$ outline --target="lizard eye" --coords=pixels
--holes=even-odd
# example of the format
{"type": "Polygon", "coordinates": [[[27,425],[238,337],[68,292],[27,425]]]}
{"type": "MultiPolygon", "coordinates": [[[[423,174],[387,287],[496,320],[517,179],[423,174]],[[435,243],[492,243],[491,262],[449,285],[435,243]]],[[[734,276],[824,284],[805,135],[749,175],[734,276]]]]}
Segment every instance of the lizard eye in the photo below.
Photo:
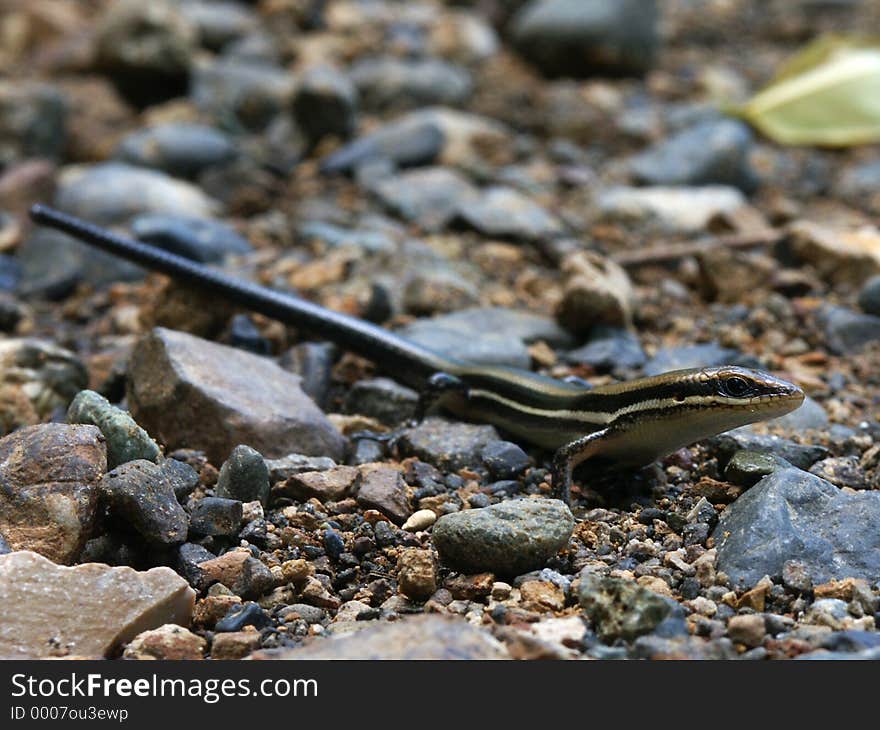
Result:
{"type": "Polygon", "coordinates": [[[726,378],[721,381],[721,389],[723,394],[736,398],[745,396],[749,392],[750,388],[749,384],[744,378],[737,376],[732,376],[726,378]]]}

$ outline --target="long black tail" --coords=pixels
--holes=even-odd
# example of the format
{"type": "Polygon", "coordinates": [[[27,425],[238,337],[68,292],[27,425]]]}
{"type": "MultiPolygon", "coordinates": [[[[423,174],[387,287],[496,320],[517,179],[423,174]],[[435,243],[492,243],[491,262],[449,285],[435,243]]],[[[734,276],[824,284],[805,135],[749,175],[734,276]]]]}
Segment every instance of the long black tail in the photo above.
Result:
{"type": "Polygon", "coordinates": [[[37,204],[31,208],[30,215],[35,222],[61,231],[83,242],[222,297],[235,304],[311,332],[375,362],[386,372],[400,381],[420,389],[434,372],[455,370],[458,363],[368,322],[324,308],[301,298],[236,278],[155,247],[117,234],[47,206],[37,204]]]}

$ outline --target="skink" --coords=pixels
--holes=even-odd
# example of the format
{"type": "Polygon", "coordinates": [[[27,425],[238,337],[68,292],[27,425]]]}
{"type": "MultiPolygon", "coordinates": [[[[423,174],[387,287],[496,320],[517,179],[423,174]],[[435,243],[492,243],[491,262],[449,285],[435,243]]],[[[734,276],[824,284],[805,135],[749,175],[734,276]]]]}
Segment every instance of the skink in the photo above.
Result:
{"type": "Polygon", "coordinates": [[[401,382],[420,390],[433,403],[461,418],[494,424],[519,439],[555,451],[552,474],[554,494],[568,503],[574,467],[587,459],[599,459],[625,466],[642,466],[692,443],[739,426],[783,415],[800,406],[805,397],[800,387],[764,372],[733,366],[681,370],[592,389],[515,368],[471,364],[438,353],[370,323],[322,307],[295,296],[235,278],[182,257],[114,233],[41,204],[30,209],[33,221],[60,230],[83,242],[226,298],[230,302],[311,332],[371,360],[401,382]]]}

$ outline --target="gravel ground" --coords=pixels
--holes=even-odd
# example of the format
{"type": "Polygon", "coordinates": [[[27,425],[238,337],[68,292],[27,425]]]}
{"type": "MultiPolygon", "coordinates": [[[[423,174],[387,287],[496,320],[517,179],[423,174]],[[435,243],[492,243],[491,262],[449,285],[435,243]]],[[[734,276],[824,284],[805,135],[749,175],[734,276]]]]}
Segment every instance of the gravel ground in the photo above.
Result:
{"type": "Polygon", "coordinates": [[[151,659],[420,658],[701,659],[880,658],[880,422],[880,229],[880,157],[872,146],[838,151],[777,146],[721,110],[759,90],[787,57],[823,31],[853,32],[880,22],[876,3],[547,0],[202,2],[12,2],[4,14],[0,69],[0,621],[0,656],[151,659]],[[44,202],[191,258],[380,324],[447,354],[601,384],[678,368],[731,364],[767,369],[799,384],[809,395],[804,407],[776,421],[743,428],[686,448],[637,473],[579,469],[570,508],[550,497],[549,453],[517,443],[492,426],[459,422],[438,414],[416,421],[419,394],[383,376],[382,368],[303,333],[85,248],[26,219],[34,202],[44,202]]]}

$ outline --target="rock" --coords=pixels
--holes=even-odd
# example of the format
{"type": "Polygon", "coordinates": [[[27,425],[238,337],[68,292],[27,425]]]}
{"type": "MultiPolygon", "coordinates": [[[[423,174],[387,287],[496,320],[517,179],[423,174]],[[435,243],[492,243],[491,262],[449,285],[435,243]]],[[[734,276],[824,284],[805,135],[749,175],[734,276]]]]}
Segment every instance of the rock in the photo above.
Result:
{"type": "Polygon", "coordinates": [[[55,411],[66,408],[78,392],[87,386],[88,374],[84,365],[74,354],[51,343],[31,338],[0,338],[0,435],[22,426],[35,424],[40,420],[50,417],[55,411]]]}
{"type": "Polygon", "coordinates": [[[292,453],[329,456],[338,460],[344,452],[344,439],[314,404],[300,390],[298,377],[283,370],[270,360],[179,332],[157,328],[136,344],[130,360],[127,394],[134,418],[170,448],[195,447],[203,449],[212,463],[221,463],[236,445],[246,443],[270,458],[292,453]]]}
{"type": "Polygon", "coordinates": [[[317,66],[309,69],[303,74],[293,100],[293,110],[297,125],[301,128],[313,146],[326,136],[348,139],[354,132],[357,124],[358,94],[355,86],[347,76],[328,66],[317,66]]]}
{"type": "Polygon", "coordinates": [[[848,493],[811,474],[792,468],[777,471],[764,478],[724,511],[714,534],[718,551],[718,569],[726,573],[734,584],[752,585],[764,575],[781,575],[785,561],[796,560],[804,565],[814,583],[845,577],[862,578],[871,582],[880,580],[880,530],[880,494],[873,492],[848,493]]]}
{"type": "Polygon", "coordinates": [[[199,567],[200,563],[216,558],[216,556],[201,545],[187,542],[178,547],[175,565],[177,572],[183,576],[191,586],[197,590],[201,590],[207,586],[205,572],[199,567]]]}
{"type": "Polygon", "coordinates": [[[860,290],[858,296],[858,302],[859,306],[865,313],[875,316],[880,316],[880,275],[875,275],[866,281],[860,290]]]}
{"type": "Polygon", "coordinates": [[[828,456],[829,452],[826,447],[818,445],[800,444],[776,436],[756,434],[749,429],[742,428],[730,431],[712,438],[708,441],[713,451],[717,453],[720,462],[726,463],[740,450],[752,452],[767,453],[774,455],[788,462],[797,468],[806,470],[814,463],[828,456]]]}
{"type": "Polygon", "coordinates": [[[668,637],[687,634],[683,611],[677,602],[655,593],[633,582],[619,578],[604,577],[583,571],[580,577],[578,596],[579,603],[594,626],[597,634],[604,642],[610,643],[616,639],[631,641],[649,632],[662,637],[668,637]]]}
{"type": "Polygon", "coordinates": [[[502,577],[514,576],[540,567],[567,544],[575,524],[570,511],[561,501],[545,499],[539,500],[518,499],[504,502],[481,509],[476,509],[444,515],[434,525],[432,539],[442,561],[450,567],[465,573],[491,572],[502,577]]]}
{"type": "Polygon", "coordinates": [[[195,67],[190,88],[190,98],[201,111],[216,120],[218,125],[232,132],[261,132],[281,113],[291,108],[296,88],[296,79],[289,71],[270,63],[220,58],[215,60],[201,62],[195,67]]]}
{"type": "Polygon", "coordinates": [[[261,635],[256,631],[249,631],[227,632],[215,634],[211,645],[210,658],[214,660],[234,660],[243,659],[261,647],[261,635]]]}
{"type": "Polygon", "coordinates": [[[446,471],[453,471],[478,462],[482,450],[488,443],[498,440],[498,434],[493,426],[450,422],[437,417],[428,417],[419,424],[402,432],[399,444],[399,448],[404,455],[416,457],[446,471]]]}
{"type": "Polygon", "coordinates": [[[752,146],[753,135],[749,127],[743,122],[731,119],[721,119],[703,122],[679,132],[633,158],[630,165],[633,176],[642,184],[675,186],[688,185],[730,185],[747,193],[754,190],[758,181],[750,165],[749,156],[752,146]]]}
{"type": "Polygon", "coordinates": [[[441,107],[432,107],[412,112],[387,123],[368,134],[360,137],[323,159],[320,169],[326,174],[349,173],[366,164],[386,160],[401,168],[435,163],[470,167],[486,157],[486,153],[507,144],[507,131],[493,120],[441,107]]]}
{"type": "Polygon", "coordinates": [[[296,474],[314,471],[325,471],[336,467],[336,463],[328,457],[315,457],[298,454],[289,454],[276,459],[264,459],[269,473],[270,482],[274,483],[285,480],[296,474]]]}
{"type": "Polygon", "coordinates": [[[488,632],[472,625],[462,618],[435,615],[409,617],[393,622],[374,622],[355,632],[326,639],[314,639],[302,646],[255,652],[252,659],[398,659],[402,660],[425,659],[507,659],[509,655],[503,645],[488,632]]]}
{"type": "Polygon", "coordinates": [[[221,467],[215,491],[215,496],[244,502],[259,501],[263,506],[267,505],[270,491],[269,470],[264,459],[260,453],[246,445],[238,445],[233,450],[229,457],[221,467]]]}
{"type": "Polygon", "coordinates": [[[373,191],[384,206],[396,215],[409,222],[417,223],[423,231],[438,231],[444,228],[455,216],[462,201],[476,198],[477,190],[466,178],[456,171],[443,167],[428,167],[410,171],[406,171],[381,180],[373,187],[373,191]]]}
{"type": "Polygon", "coordinates": [[[531,241],[548,239],[565,232],[560,221],[526,196],[512,188],[496,186],[487,189],[481,193],[479,197],[472,200],[465,199],[458,205],[455,222],[474,230],[486,237],[531,241]]]}
{"type": "Polygon", "coordinates": [[[431,58],[397,58],[392,55],[359,60],[351,68],[349,74],[365,107],[374,110],[405,107],[422,107],[434,104],[457,106],[463,104],[471,94],[473,85],[470,73],[465,68],[442,60],[431,58]]]}
{"type": "Polygon", "coordinates": [[[822,460],[810,467],[809,472],[827,481],[840,488],[847,488],[855,490],[870,489],[870,484],[867,476],[859,464],[859,457],[853,455],[851,456],[833,457],[822,460]]]}
{"type": "Polygon", "coordinates": [[[603,326],[592,328],[590,341],[582,347],[567,352],[563,357],[566,362],[577,365],[582,364],[588,365],[598,372],[615,372],[641,369],[648,359],[642,348],[637,335],[629,329],[603,326]]]}
{"type": "Polygon", "coordinates": [[[346,395],[343,407],[345,413],[362,415],[374,418],[384,424],[393,426],[413,418],[418,405],[419,395],[416,391],[386,378],[377,378],[357,381],[346,395]]]}
{"type": "Polygon", "coordinates": [[[238,534],[242,521],[242,502],[237,500],[218,497],[204,497],[193,506],[190,511],[190,531],[199,535],[222,536],[231,537],[238,534]]]}
{"type": "Polygon", "coordinates": [[[328,223],[317,221],[305,221],[297,226],[297,234],[300,238],[316,242],[331,248],[354,248],[371,254],[380,253],[392,253],[396,250],[397,245],[388,234],[382,231],[376,231],[345,228],[328,223]]]}
{"type": "Polygon", "coordinates": [[[659,44],[658,13],[654,0],[533,0],[524,5],[511,23],[511,38],[514,46],[521,55],[536,66],[544,75],[552,77],[563,76],[581,78],[596,74],[641,74],[651,68],[659,44]]]}
{"type": "Polygon", "coordinates": [[[880,634],[874,631],[848,629],[827,634],[821,643],[822,648],[836,652],[857,652],[872,649],[880,649],[880,634]]]}
{"type": "Polygon", "coordinates": [[[199,486],[200,480],[199,473],[194,470],[190,465],[172,458],[166,458],[159,461],[161,468],[166,479],[171,485],[178,502],[183,502],[199,486]]]}
{"type": "Polygon", "coordinates": [[[845,624],[850,621],[849,613],[847,604],[844,600],[830,598],[816,600],[811,606],[804,618],[804,623],[830,627],[833,630],[839,630],[845,628],[845,624]]]}
{"type": "Polygon", "coordinates": [[[236,147],[227,135],[209,126],[185,123],[167,123],[137,130],[122,139],[113,157],[125,163],[160,170],[175,177],[194,178],[209,167],[221,165],[234,159],[236,155],[236,147]]]}
{"type": "Polygon", "coordinates": [[[402,526],[403,530],[414,532],[422,531],[426,530],[434,524],[437,518],[436,514],[433,510],[427,509],[422,509],[414,512],[409,516],[402,526]]]}
{"type": "Polygon", "coordinates": [[[735,350],[723,347],[713,342],[700,344],[659,349],[655,354],[645,365],[643,369],[645,375],[651,376],[678,369],[710,367],[725,365],[739,365],[745,367],[753,367],[760,364],[735,350]]]}
{"type": "Polygon", "coordinates": [[[787,560],[783,565],[781,577],[782,577],[783,585],[790,590],[798,592],[807,592],[812,590],[813,584],[809,574],[808,566],[801,562],[796,560],[787,560]]]}
{"type": "Polygon", "coordinates": [[[236,595],[243,598],[257,597],[271,590],[276,584],[275,576],[261,561],[253,557],[247,549],[234,549],[216,558],[199,563],[198,566],[205,576],[205,585],[210,585],[214,583],[221,583],[236,595]]]}
{"type": "MultiPolygon", "coordinates": [[[[15,291],[20,281],[22,272],[20,263],[16,257],[0,254],[0,292],[10,292],[15,291]]],[[[10,318],[4,314],[2,321],[0,328],[7,333],[13,331],[20,318],[19,316],[14,322],[10,322],[10,318]]]]}
{"type": "Polygon", "coordinates": [[[253,602],[246,602],[231,606],[225,616],[217,622],[214,628],[218,632],[237,632],[248,626],[252,626],[258,629],[271,625],[271,620],[259,605],[253,602]]]}
{"type": "Polygon", "coordinates": [[[841,306],[824,305],[817,314],[817,320],[825,335],[826,345],[829,350],[836,354],[843,355],[850,355],[858,353],[867,345],[880,339],[880,317],[867,314],[861,314],[841,306]]]}
{"type": "Polygon", "coordinates": [[[312,471],[293,474],[282,484],[276,487],[275,493],[280,496],[287,496],[304,502],[311,498],[315,498],[322,502],[338,501],[349,495],[353,488],[358,475],[358,469],[351,466],[335,466],[323,471],[312,471]]]}
{"type": "Polygon", "coordinates": [[[32,550],[58,563],[71,563],[76,560],[92,533],[96,517],[99,481],[106,468],[106,452],[104,440],[99,430],[93,426],[42,424],[23,428],[0,440],[0,534],[12,550],[32,550]]]}
{"type": "Polygon", "coordinates": [[[513,479],[522,473],[530,465],[530,457],[516,444],[505,441],[491,441],[482,448],[480,455],[482,462],[494,479],[513,479]]]}
{"type": "Polygon", "coordinates": [[[746,450],[741,450],[733,454],[724,471],[725,478],[735,484],[746,487],[751,487],[764,477],[778,470],[790,467],[792,464],[777,454],[746,450]]]}
{"type": "Polygon", "coordinates": [[[788,226],[788,239],[791,252],[800,259],[812,265],[821,278],[839,284],[859,285],[869,277],[880,274],[880,230],[872,226],[853,228],[834,227],[804,220],[794,222],[788,226]]]}
{"type": "Polygon", "coordinates": [[[300,619],[310,624],[322,623],[326,617],[326,611],[318,607],[305,604],[292,604],[285,607],[279,611],[279,618],[286,622],[294,621],[300,619]]]}
{"type": "Polygon", "coordinates": [[[4,620],[0,626],[0,656],[9,659],[29,659],[68,656],[107,658],[119,647],[144,631],[170,623],[189,625],[196,595],[185,581],[168,568],[160,566],[141,573],[126,567],[115,567],[94,563],[70,567],[59,566],[34,552],[21,551],[0,556],[0,602],[4,607],[4,620]]]}
{"type": "Polygon", "coordinates": [[[785,415],[769,421],[770,424],[786,429],[794,433],[799,433],[809,430],[820,430],[825,429],[829,426],[830,420],[828,415],[823,407],[813,399],[808,396],[799,408],[785,415]]]}
{"type": "Polygon", "coordinates": [[[357,503],[365,509],[375,509],[388,517],[396,524],[400,525],[404,523],[412,511],[402,473],[397,469],[379,464],[366,464],[359,467],[360,478],[356,496],[357,503]]]}
{"type": "Polygon", "coordinates": [[[147,542],[170,545],[181,543],[186,540],[189,523],[189,517],[178,502],[172,485],[160,466],[150,461],[140,459],[126,462],[104,475],[99,484],[101,500],[111,514],[129,525],[141,535],[147,542]]]}
{"type": "Polygon", "coordinates": [[[766,636],[765,621],[763,616],[759,614],[750,614],[746,615],[739,615],[731,617],[728,623],[728,634],[732,641],[744,645],[749,648],[753,648],[762,645],[766,636]]]}
{"type": "Polygon", "coordinates": [[[163,0],[146,4],[133,0],[122,0],[110,5],[99,19],[95,39],[97,66],[113,80],[121,93],[134,103],[144,106],[178,96],[185,91],[196,46],[196,30],[180,13],[176,5],[163,0]]]}
{"type": "Polygon", "coordinates": [[[431,551],[417,548],[407,548],[401,552],[397,563],[399,589],[402,594],[416,601],[425,601],[437,590],[436,569],[431,551]]]}
{"type": "Polygon", "coordinates": [[[179,12],[196,30],[200,45],[217,52],[234,41],[241,38],[254,31],[257,26],[257,19],[253,10],[242,3],[226,0],[187,0],[179,4],[179,12]]]}
{"type": "Polygon", "coordinates": [[[131,233],[138,239],[174,253],[202,263],[222,263],[227,256],[236,256],[250,254],[253,250],[251,244],[227,224],[217,220],[175,215],[162,215],[140,215],[131,221],[131,233]]]}
{"type": "MultiPolygon", "coordinates": [[[[61,210],[99,225],[114,225],[124,223],[138,214],[160,214],[210,218],[219,205],[190,183],[175,179],[162,172],[117,162],[106,162],[97,164],[66,167],[61,172],[53,205],[61,210]]],[[[95,255],[95,249],[82,245],[90,257],[95,255]]]]}
{"type": "Polygon", "coordinates": [[[139,459],[157,462],[161,456],[161,452],[157,444],[150,437],[131,417],[129,413],[109,403],[107,399],[92,390],[83,390],[78,393],[68,408],[67,417],[70,423],[97,425],[106,440],[107,460],[107,468],[112,469],[121,464],[139,459]]]}
{"type": "Polygon", "coordinates": [[[123,658],[131,660],[198,660],[203,658],[207,642],[203,638],[176,624],[166,624],[157,628],[142,632],[133,638],[123,651],[123,658]]]}
{"type": "Polygon", "coordinates": [[[736,651],[729,640],[723,638],[712,641],[708,641],[696,636],[692,636],[669,638],[660,637],[653,635],[639,637],[634,643],[629,656],[634,659],[673,660],[727,660],[734,659],[738,656],[736,651]]]}
{"type": "Polygon", "coordinates": [[[660,229],[673,233],[697,232],[706,230],[711,220],[718,215],[734,212],[747,204],[746,198],[737,188],[724,185],[708,185],[699,187],[689,186],[653,186],[641,188],[622,186],[617,186],[601,191],[596,198],[596,204],[603,215],[611,220],[646,222],[654,222],[660,229]]]}
{"type": "Polygon", "coordinates": [[[63,95],[55,87],[45,84],[5,80],[0,83],[0,162],[0,169],[5,169],[23,160],[34,158],[59,159],[63,155],[66,138],[67,108],[63,95]]]}
{"type": "Polygon", "coordinates": [[[635,304],[635,293],[631,282],[624,269],[610,259],[588,251],[578,251],[566,257],[560,267],[563,274],[563,295],[556,309],[556,319],[566,330],[579,334],[587,334],[596,324],[616,327],[631,327],[635,304]]]}

